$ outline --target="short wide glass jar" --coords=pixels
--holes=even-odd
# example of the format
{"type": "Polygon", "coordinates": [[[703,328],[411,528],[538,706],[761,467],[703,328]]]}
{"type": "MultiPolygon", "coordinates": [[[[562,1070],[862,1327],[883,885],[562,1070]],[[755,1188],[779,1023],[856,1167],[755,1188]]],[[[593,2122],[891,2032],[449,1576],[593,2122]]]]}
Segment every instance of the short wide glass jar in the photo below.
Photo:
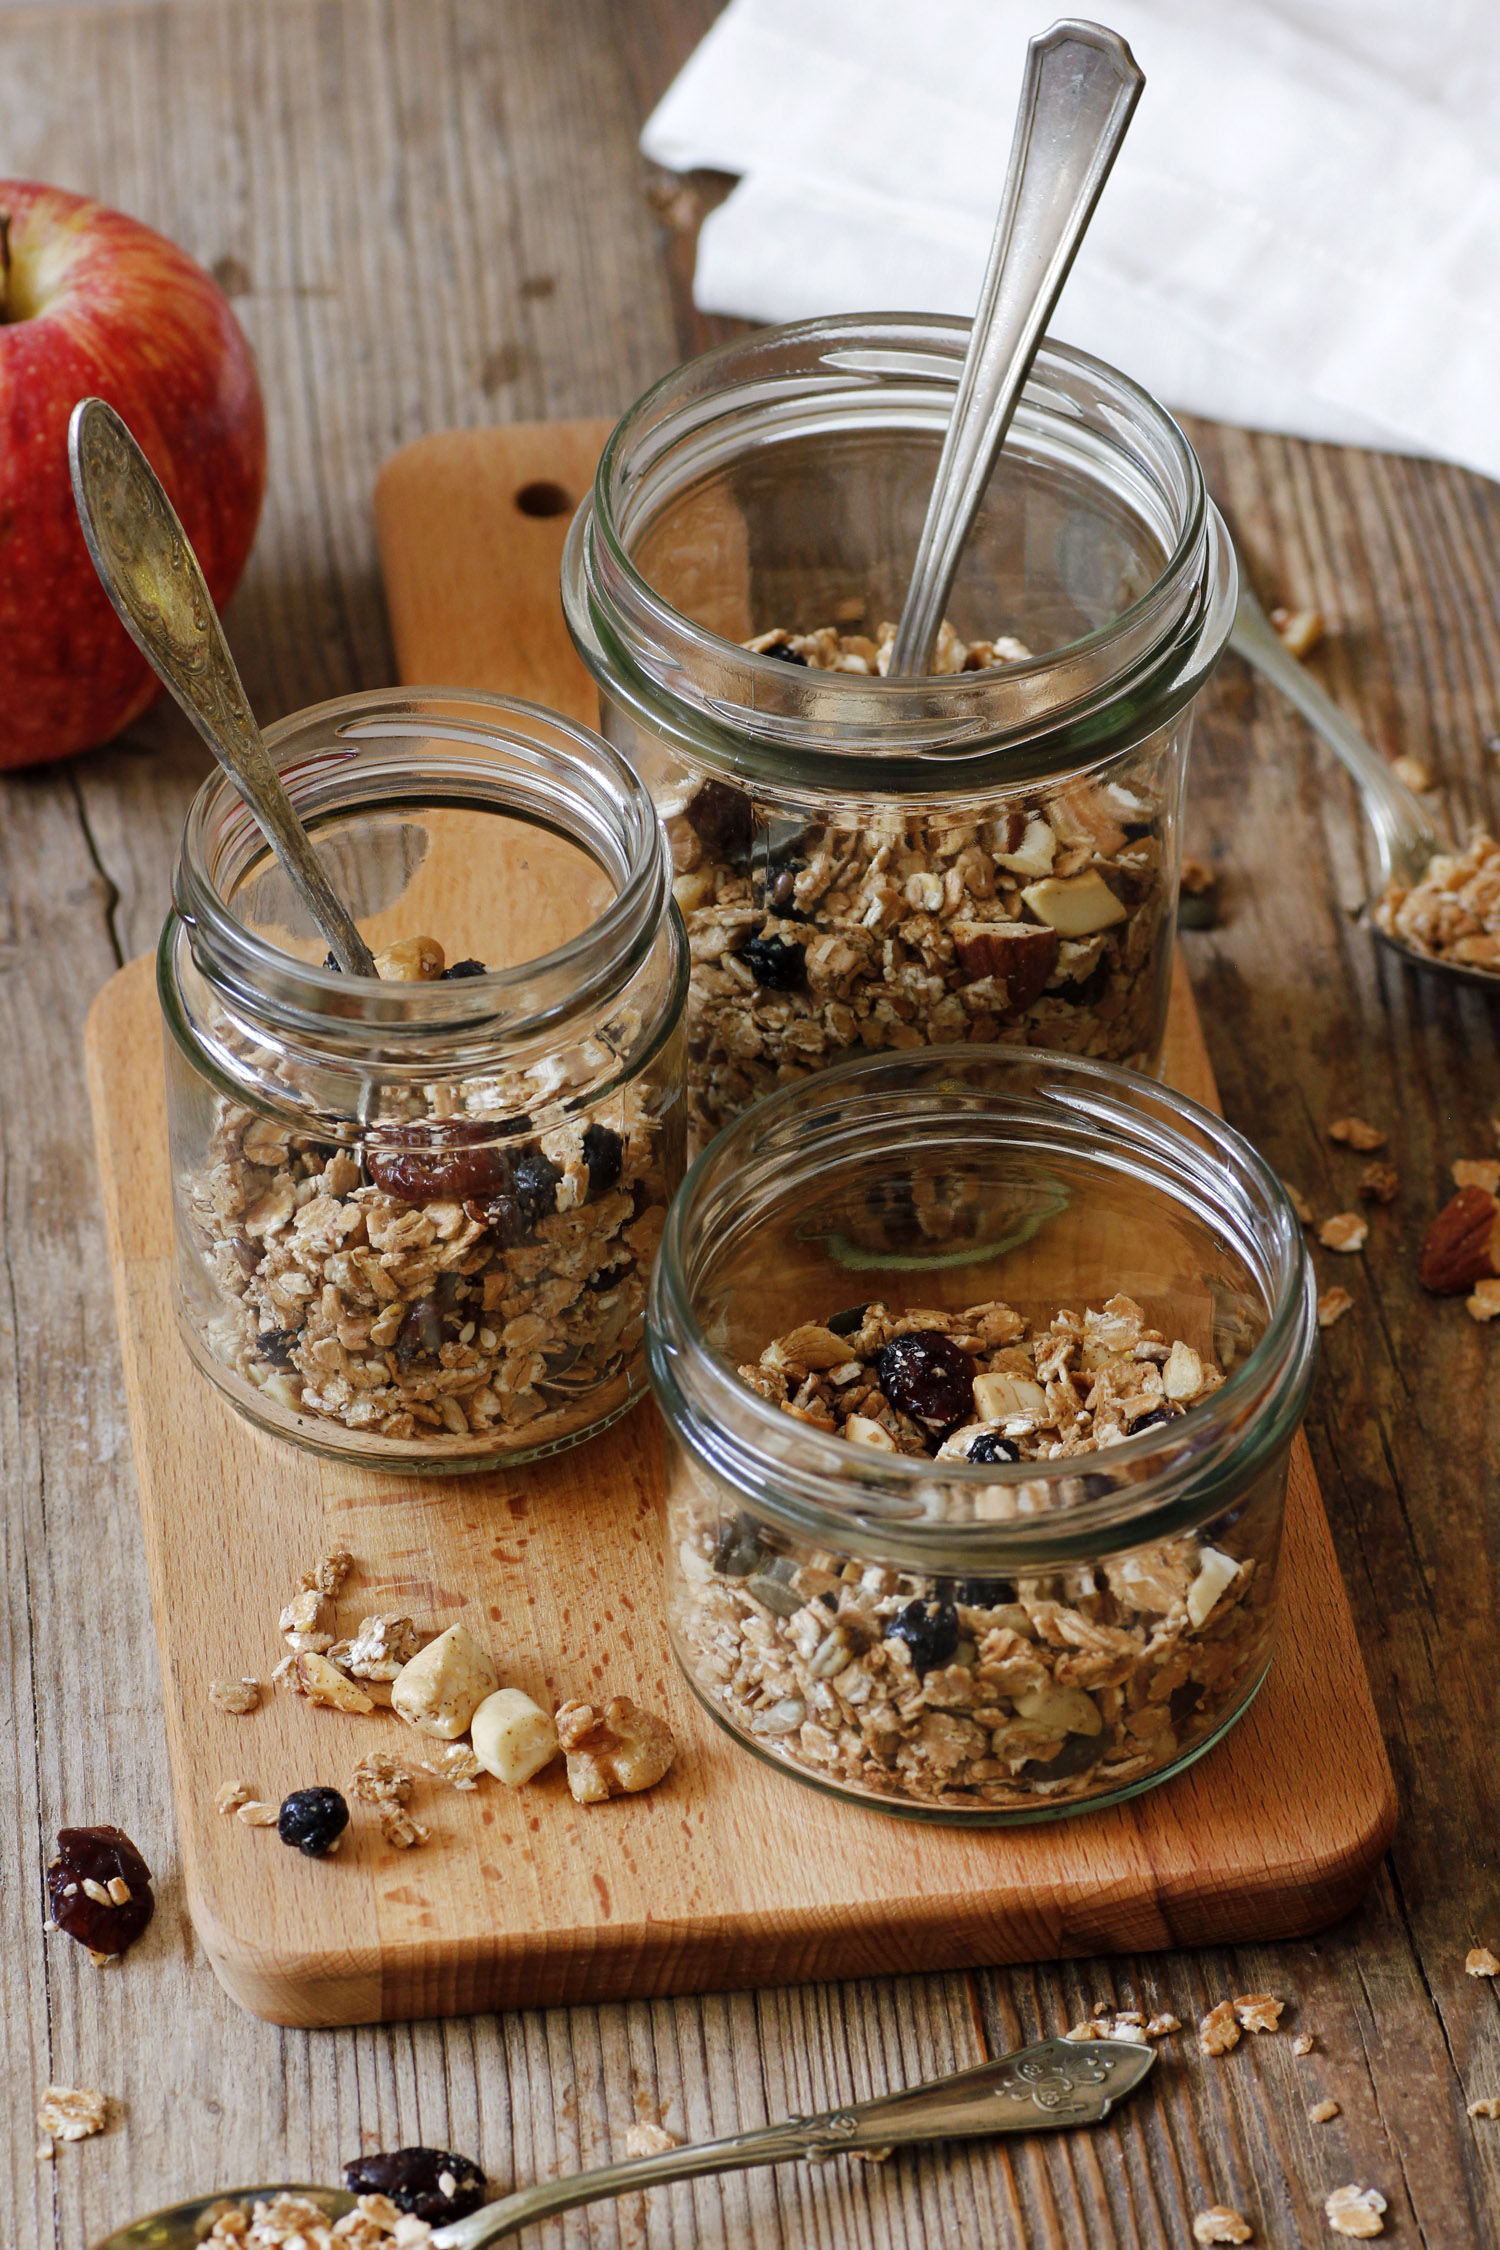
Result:
{"type": "Polygon", "coordinates": [[[761,331],[682,366],[647,393],[616,427],[568,540],[562,594],[573,639],[600,687],[605,731],[648,781],[667,824],[693,958],[689,1014],[689,1121],[701,1140],[757,1098],[853,1052],[1004,1039],[1155,1069],[1164,1031],[1180,854],[1179,815],[1193,702],[1223,647],[1235,606],[1233,553],[1189,443],[1167,413],[1127,378],[1081,353],[1048,342],[1037,359],[966,549],[930,677],[882,677],[884,633],[898,616],[970,331],[956,319],[867,314],[761,331]]]}
{"type": "Polygon", "coordinates": [[[401,689],[331,701],[283,720],[266,737],[292,799],[382,970],[382,981],[339,974],[238,795],[221,775],[204,784],[188,817],[159,954],[182,1329],[197,1363],[241,1411],[278,1434],[342,1458],[410,1470],[471,1469],[561,1449],[618,1417],[645,1389],[643,1330],[647,1278],[685,1156],[682,1031],[687,952],[653,804],[630,768],[598,737],[534,706],[479,693],[401,689]]]}
{"type": "Polygon", "coordinates": [[[708,1709],[745,1747],[829,1792],[912,1817],[976,1824],[1024,1822],[1112,1803],[1164,1779],[1208,1750],[1250,1703],[1272,1658],[1289,1447],[1307,1398],[1317,1337],[1312,1279],[1296,1217],[1278,1180],[1235,1132],[1188,1100],[1114,1067],[1016,1049],[963,1047],[847,1063],[759,1105],[699,1158],[674,1205],[653,1284],[648,1335],[652,1377],[668,1428],[668,1570],[672,1635],[687,1676],[708,1709]]]}

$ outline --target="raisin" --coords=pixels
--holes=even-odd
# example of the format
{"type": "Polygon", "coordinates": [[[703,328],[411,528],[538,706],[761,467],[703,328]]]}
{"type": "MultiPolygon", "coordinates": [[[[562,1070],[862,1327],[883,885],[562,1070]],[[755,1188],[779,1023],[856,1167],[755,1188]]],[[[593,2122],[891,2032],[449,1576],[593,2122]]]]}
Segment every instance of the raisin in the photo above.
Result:
{"type": "Polygon", "coordinates": [[[111,1825],[62,1829],[57,1836],[57,1860],[47,1871],[47,1892],[51,1916],[59,1928],[94,1951],[112,1956],[124,1953],[146,1929],[155,1911],[150,1872],[138,1849],[122,1829],[111,1825]],[[103,1903],[86,1895],[83,1887],[86,1880],[107,1889],[112,1879],[125,1883],[130,1896],[121,1903],[103,1903]]]}
{"type": "Polygon", "coordinates": [[[531,1235],[540,1219],[555,1210],[559,1170],[538,1147],[523,1150],[508,1160],[509,1176],[500,1190],[478,1204],[474,1211],[493,1232],[500,1249],[518,1247],[531,1235]]]}
{"type": "Polygon", "coordinates": [[[460,980],[484,975],[489,973],[484,963],[472,957],[468,957],[449,966],[440,973],[439,981],[460,980]]]}
{"type": "Polygon", "coordinates": [[[290,1363],[292,1353],[300,1340],[300,1330],[273,1329],[259,1333],[257,1340],[258,1353],[262,1359],[274,1366],[285,1367],[290,1363]]]}
{"type": "Polygon", "coordinates": [[[603,1267],[584,1282],[584,1289],[592,1294],[602,1292],[622,1282],[631,1269],[632,1260],[628,1259],[603,1267]]]}
{"type": "Polygon", "coordinates": [[[310,1856],[326,1856],[346,1827],[349,1819],[348,1803],[337,1790],[320,1785],[290,1793],[281,1805],[276,1827],[281,1842],[310,1856]]]}
{"type": "Polygon", "coordinates": [[[998,1608],[1015,1600],[1015,1590],[1012,1582],[1002,1579],[980,1579],[959,1581],[954,1590],[954,1598],[965,1606],[986,1609],[998,1608]]]}
{"type": "Polygon", "coordinates": [[[986,1464],[1019,1462],[1021,1458],[1018,1446],[1011,1440],[993,1431],[985,1431],[970,1444],[966,1457],[970,1462],[986,1464]]]}
{"type": "Polygon", "coordinates": [[[713,1568],[721,1575],[744,1578],[749,1576],[765,1558],[766,1551],[762,1543],[759,1526],[753,1517],[743,1512],[720,1527],[713,1557],[713,1568]]]}
{"type": "Polygon", "coordinates": [[[801,944],[791,944],[773,936],[750,938],[735,956],[749,966],[757,983],[764,988],[783,991],[793,989],[804,981],[805,949],[801,944]]]}
{"type": "Polygon", "coordinates": [[[621,1136],[608,1126],[596,1120],[587,1127],[583,1136],[582,1150],[589,1177],[590,1192],[597,1195],[605,1192],[616,1184],[621,1174],[624,1150],[621,1136]]]}
{"type": "Polygon", "coordinates": [[[794,649],[789,642],[783,642],[772,647],[756,652],[779,661],[806,667],[808,663],[806,656],[794,649]]]}
{"type": "Polygon", "coordinates": [[[417,1357],[437,1355],[445,1338],[443,1307],[435,1296],[415,1300],[396,1334],[394,1353],[399,1366],[406,1369],[417,1357]]]}
{"type": "Polygon", "coordinates": [[[1067,1734],[1057,1755],[1049,1760],[1027,1760],[1020,1768],[1021,1777],[1032,1781],[1043,1781],[1075,1776],[1088,1770],[1104,1755],[1109,1739],[1108,1729],[1098,1735],[1067,1734]]]}
{"type": "Polygon", "coordinates": [[[919,1676],[948,1662],[956,1651],[959,1635],[959,1623],[956,1607],[948,1601],[928,1602],[918,1598],[905,1605],[886,1626],[885,1638],[903,1641],[910,1650],[914,1668],[919,1676]]]}
{"type": "Polygon", "coordinates": [[[743,792],[718,779],[709,778],[704,780],[685,809],[685,817],[707,851],[717,858],[733,857],[748,850],[753,832],[752,802],[743,792]]]}
{"type": "Polygon", "coordinates": [[[1170,1423],[1179,1418],[1170,1407],[1163,1406],[1139,1418],[1130,1425],[1128,1435],[1132,1437],[1141,1432],[1170,1423]]]}
{"type": "Polygon", "coordinates": [[[403,2212],[436,2225],[468,2215],[480,2206],[487,2183],[485,2174],[471,2159],[457,2154],[418,2146],[363,2155],[344,2167],[344,2186],[356,2195],[383,2194],[403,2212]],[[440,2183],[445,2175],[452,2183],[452,2194],[445,2194],[440,2183]]]}
{"type": "Polygon", "coordinates": [[[972,1412],[974,1365],[969,1355],[941,1331],[919,1330],[892,1339],[879,1352],[874,1363],[877,1381],[888,1402],[914,1420],[933,1430],[951,1427],[972,1412]]]}
{"type": "Polygon", "coordinates": [[[366,1163],[372,1181],[384,1194],[409,1202],[481,1199],[505,1192],[510,1182],[511,1158],[503,1147],[496,1145],[498,1136],[515,1127],[519,1120],[452,1119],[381,1127],[380,1146],[367,1150],[366,1163]]]}
{"type": "Polygon", "coordinates": [[[845,1337],[855,1334],[862,1326],[869,1307],[869,1302],[844,1310],[829,1317],[825,1324],[832,1334],[845,1337]]]}
{"type": "Polygon", "coordinates": [[[1204,1691],[1203,1684],[1189,1680],[1182,1683],[1169,1694],[1168,1707],[1174,1726],[1179,1726],[1185,1721],[1196,1714],[1201,1704],[1204,1691]]]}

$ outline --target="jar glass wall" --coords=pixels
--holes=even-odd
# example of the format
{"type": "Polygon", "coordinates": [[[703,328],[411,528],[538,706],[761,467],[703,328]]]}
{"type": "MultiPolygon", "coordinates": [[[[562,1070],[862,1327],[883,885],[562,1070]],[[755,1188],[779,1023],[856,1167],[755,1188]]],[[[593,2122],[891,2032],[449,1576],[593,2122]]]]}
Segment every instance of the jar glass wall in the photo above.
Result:
{"type": "Polygon", "coordinates": [[[1001,1038],[1155,1069],[1164,1031],[1180,849],[1179,816],[1193,700],[1224,645],[1235,598],[1232,552],[1188,443],[1166,413],[1125,378],[1082,354],[1048,343],[1038,357],[964,556],[933,677],[883,678],[881,629],[898,615],[969,332],[966,322],[862,315],[765,331],[689,362],[647,393],[615,429],[564,557],[564,604],[576,645],[600,686],[605,730],[649,783],[667,824],[694,959],[689,1009],[689,1104],[700,1139],[759,1096],[856,1052],[1001,1038]]]}
{"type": "Polygon", "coordinates": [[[1012,1049],[953,1049],[845,1064],[756,1108],[698,1159],[673,1210],[651,1294],[651,1373],[667,1424],[671,1629],[687,1676],[711,1712],[748,1748],[825,1788],[914,1817],[1002,1824],[1107,1804],[1161,1780],[1205,1751],[1249,1704],[1272,1656],[1288,1450],[1307,1396],[1316,1344],[1315,1298],[1299,1227],[1279,1182],[1236,1134],[1186,1099],[1110,1066],[1012,1049]]]}
{"type": "Polygon", "coordinates": [[[281,1435],[346,1458],[415,1469],[465,1469],[562,1448],[619,1416],[644,1390],[643,1315],[648,1272],[684,1159],[683,1040],[686,950],[652,802],[631,770],[597,737],[536,707],[482,694],[403,690],[345,698],[285,719],[266,736],[290,795],[383,971],[382,981],[340,976],[231,784],[210,778],[189,813],[160,954],[181,1324],[195,1360],[241,1411],[281,1435]],[[384,981],[423,955],[420,981],[384,981]]]}

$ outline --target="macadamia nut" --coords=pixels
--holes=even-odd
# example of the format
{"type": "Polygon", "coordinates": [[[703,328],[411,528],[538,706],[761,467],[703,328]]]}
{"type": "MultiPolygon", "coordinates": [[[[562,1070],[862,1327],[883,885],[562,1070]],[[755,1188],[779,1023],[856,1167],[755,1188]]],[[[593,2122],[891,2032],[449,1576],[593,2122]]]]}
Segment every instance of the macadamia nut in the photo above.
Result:
{"type": "Polygon", "coordinates": [[[557,1755],[560,1745],[553,1718],[519,1688],[503,1688],[488,1696],[475,1711],[471,1725],[471,1740],[475,1756],[486,1770],[509,1786],[518,1786],[529,1780],[557,1755]]]}
{"type": "Polygon", "coordinates": [[[480,1704],[499,1687],[495,1665],[462,1624],[454,1624],[403,1665],[392,1686],[392,1708],[416,1730],[437,1739],[454,1740],[465,1732],[480,1704]]]}

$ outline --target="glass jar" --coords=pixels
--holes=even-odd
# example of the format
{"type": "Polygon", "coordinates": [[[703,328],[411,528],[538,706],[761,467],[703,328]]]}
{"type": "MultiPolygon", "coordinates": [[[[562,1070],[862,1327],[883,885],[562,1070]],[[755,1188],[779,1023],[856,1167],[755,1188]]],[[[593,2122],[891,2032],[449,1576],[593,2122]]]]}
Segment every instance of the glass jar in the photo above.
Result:
{"type": "Polygon", "coordinates": [[[266,737],[291,797],[382,970],[382,981],[340,975],[231,783],[211,776],[189,812],[159,952],[181,1324],[195,1361],[241,1411],[275,1433],[344,1459],[413,1470],[468,1469],[559,1450],[618,1418],[645,1389],[642,1332],[647,1275],[684,1162],[683,1033],[687,951],[651,799],[627,765],[600,738],[537,707],[488,694],[396,689],[331,701],[282,720],[266,737]]]}
{"type": "Polygon", "coordinates": [[[1310,1385],[1317,1334],[1313,1282],[1298,1222],[1280,1182],[1240,1137],[1191,1101],[1116,1067],[1018,1049],[961,1047],[852,1061],[758,1105],[699,1157],[670,1213],[647,1322],[652,1378],[666,1422],[670,1628],[687,1677],[710,1712],[745,1748],[828,1791],[908,1816],[979,1825],[1023,1822],[1115,1802],[1166,1778],[1210,1749],[1253,1698],[1271,1659],[1289,1449],[1310,1385]]]}
{"type": "Polygon", "coordinates": [[[878,674],[880,625],[897,619],[968,337],[968,323],[938,316],[857,315],[763,331],[694,359],[657,384],[621,419],[571,531],[563,569],[564,606],[574,641],[600,687],[605,731],[648,782],[667,823],[694,962],[689,1004],[689,1124],[701,1139],[753,1100],[855,1051],[1002,1038],[1155,1069],[1163,1039],[1180,859],[1179,814],[1193,701],[1220,653],[1234,612],[1234,555],[1189,443],[1165,411],[1126,378],[1084,354],[1050,342],[1039,353],[957,576],[935,677],[892,680],[878,674]]]}

